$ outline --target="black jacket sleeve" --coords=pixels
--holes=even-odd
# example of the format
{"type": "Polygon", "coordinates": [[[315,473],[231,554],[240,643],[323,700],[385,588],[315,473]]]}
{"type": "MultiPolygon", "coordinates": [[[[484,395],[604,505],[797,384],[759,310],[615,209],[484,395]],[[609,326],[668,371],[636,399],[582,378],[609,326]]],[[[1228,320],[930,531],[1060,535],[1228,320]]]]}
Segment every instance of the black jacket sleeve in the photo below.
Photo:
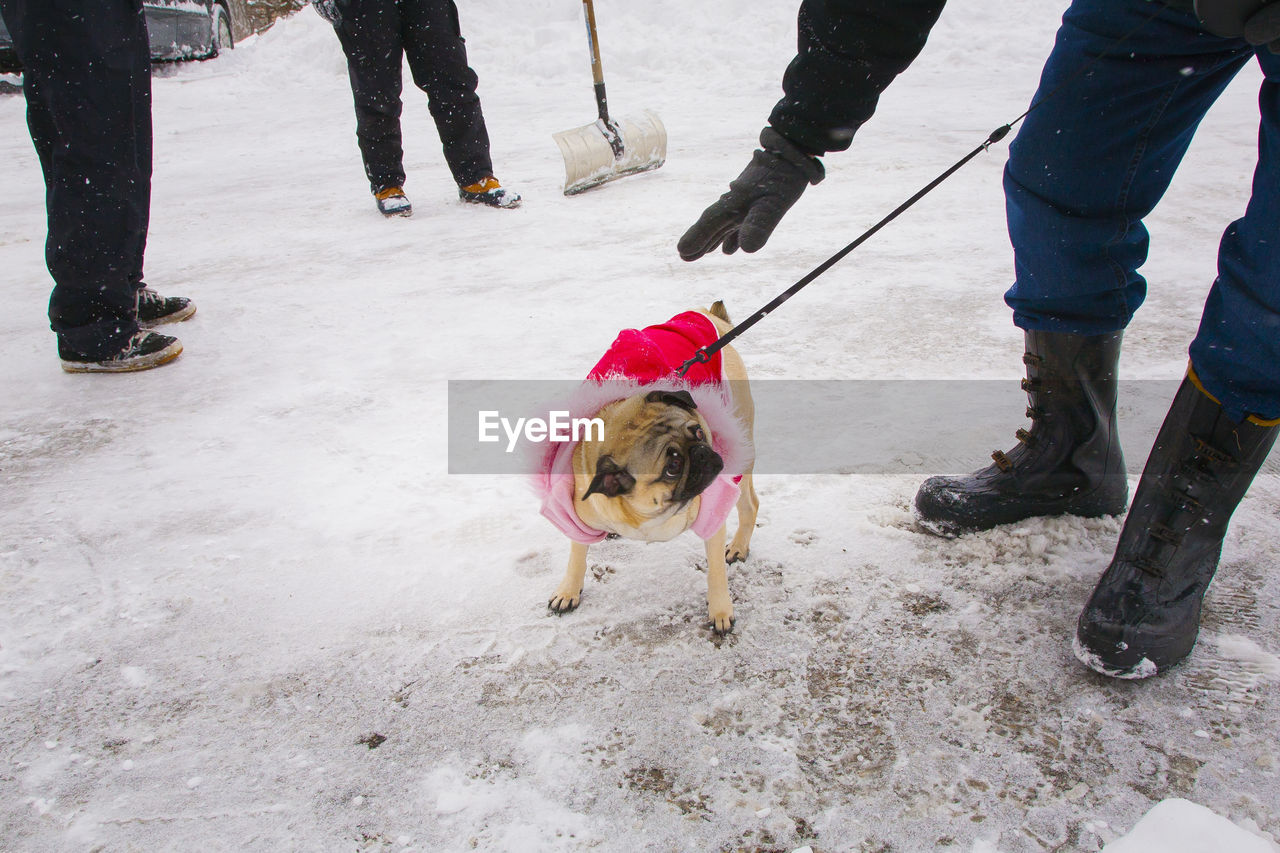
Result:
{"type": "Polygon", "coordinates": [[[777,103],[770,117],[770,125],[812,156],[847,149],[857,129],[873,115],[880,93],[919,55],[947,0],[802,0],[798,21],[798,54],[785,71],[783,82],[784,97],[777,103]]]}

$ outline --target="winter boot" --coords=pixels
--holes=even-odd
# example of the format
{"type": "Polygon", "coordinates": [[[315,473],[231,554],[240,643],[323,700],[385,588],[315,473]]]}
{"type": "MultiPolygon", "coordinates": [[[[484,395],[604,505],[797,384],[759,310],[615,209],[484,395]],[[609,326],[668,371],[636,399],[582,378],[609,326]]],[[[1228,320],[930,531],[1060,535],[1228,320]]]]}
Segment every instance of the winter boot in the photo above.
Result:
{"type": "Polygon", "coordinates": [[[913,504],[917,521],[925,530],[948,538],[1036,516],[1070,514],[1091,517],[1123,513],[1127,495],[1127,481],[1116,425],[1117,369],[1122,332],[1092,336],[1036,331],[1025,332],[1027,378],[1022,383],[1030,402],[1025,415],[1032,420],[1031,430],[1018,429],[1019,445],[1007,453],[994,451],[992,465],[962,477],[932,477],[920,486],[913,504]]]}
{"type": "Polygon", "coordinates": [[[1192,371],[1178,391],[1148,459],[1113,558],[1079,617],[1074,646],[1075,655],[1087,666],[1105,675],[1130,679],[1146,678],[1166,669],[1189,655],[1197,638],[1202,599],[1217,567],[1228,521],[1275,442],[1280,422],[1261,422],[1251,418],[1239,424],[1230,421],[1221,406],[1202,389],[1192,371]]]}
{"type": "Polygon", "coordinates": [[[135,333],[119,352],[104,358],[95,358],[77,353],[66,347],[59,341],[59,354],[63,370],[70,373],[117,373],[141,371],[160,366],[176,359],[182,353],[182,345],[176,338],[144,330],[135,333]]]}
{"type": "Polygon", "coordinates": [[[136,292],[136,313],[138,325],[143,328],[151,328],[159,325],[184,321],[193,316],[196,311],[195,304],[185,297],[164,297],[148,287],[144,286],[136,292]]]}
{"type": "Polygon", "coordinates": [[[482,204],[494,207],[510,209],[519,206],[522,200],[519,194],[502,187],[497,179],[492,176],[488,176],[480,182],[459,188],[459,196],[464,202],[482,204]]]}
{"type": "Polygon", "coordinates": [[[392,186],[375,191],[374,195],[378,210],[386,217],[397,216],[407,217],[412,215],[412,207],[402,188],[398,186],[392,186]]]}

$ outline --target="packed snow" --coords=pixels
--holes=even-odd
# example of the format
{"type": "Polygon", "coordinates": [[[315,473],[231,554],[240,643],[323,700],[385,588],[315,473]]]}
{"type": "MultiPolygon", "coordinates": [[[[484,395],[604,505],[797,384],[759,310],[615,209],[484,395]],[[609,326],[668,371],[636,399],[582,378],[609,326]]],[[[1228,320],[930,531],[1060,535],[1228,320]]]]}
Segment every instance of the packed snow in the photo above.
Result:
{"type": "MultiPolygon", "coordinates": [[[[843,246],[1026,107],[1065,2],[954,0],[920,59],[884,94],[878,114],[757,255],[679,261],[675,241],[747,162],[795,46],[795,2],[597,2],[605,76],[615,115],[655,111],[671,137],[666,165],[568,199],[561,194],[564,167],[551,135],[595,120],[580,4],[571,0],[463,0],[460,11],[502,181],[525,195],[519,211],[459,204],[422,93],[406,91],[404,125],[413,218],[384,220],[375,210],[360,166],[344,60],[332,31],[307,8],[213,61],[162,66],[154,72],[155,170],[147,279],[159,292],[193,297],[200,312],[176,330],[187,350],[175,365],[131,376],[64,376],[45,320],[44,191],[19,95],[0,95],[0,354],[0,719],[0,847],[6,850],[833,851],[1276,851],[1280,820],[1280,474],[1271,460],[1236,513],[1194,655],[1181,667],[1144,683],[1115,683],[1083,669],[1069,651],[1076,614],[1114,547],[1120,520],[1040,519],[948,542],[917,530],[908,506],[923,477],[975,468],[1021,426],[1021,340],[1001,299],[1012,269],[999,183],[1006,147],[995,146],[736,343],[755,380],[893,381],[903,405],[849,408],[869,440],[903,431],[902,412],[946,435],[964,433],[970,422],[918,393],[932,380],[988,380],[1009,390],[1010,408],[975,459],[944,458],[921,445],[866,473],[772,471],[758,477],[761,514],[749,560],[729,568],[738,627],[722,640],[706,628],[702,544],[691,535],[655,546],[614,540],[592,548],[582,608],[559,618],[545,608],[569,553],[520,475],[449,474],[449,381],[581,379],[617,333],[720,298],[740,320],[843,246]]],[[[1224,226],[1244,209],[1255,152],[1259,71],[1250,66],[1208,117],[1152,226],[1151,296],[1125,336],[1124,378],[1174,384],[1182,374],[1224,226]]],[[[1127,395],[1121,428],[1134,484],[1166,402],[1127,395]]],[[[804,408],[761,416],[781,445],[804,408]]]]}

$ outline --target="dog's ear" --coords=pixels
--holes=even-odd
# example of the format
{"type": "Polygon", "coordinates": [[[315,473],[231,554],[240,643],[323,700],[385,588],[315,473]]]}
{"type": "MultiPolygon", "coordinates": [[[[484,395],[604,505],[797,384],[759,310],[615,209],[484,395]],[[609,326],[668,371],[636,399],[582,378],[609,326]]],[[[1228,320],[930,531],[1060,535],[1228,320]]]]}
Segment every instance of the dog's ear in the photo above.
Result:
{"type": "Polygon", "coordinates": [[[696,404],[688,390],[678,390],[676,391],[652,391],[646,397],[646,402],[658,402],[678,406],[690,411],[696,410],[696,404]]]}
{"type": "Polygon", "coordinates": [[[634,477],[624,468],[620,466],[609,455],[603,455],[598,461],[595,475],[582,499],[583,501],[592,494],[599,493],[611,498],[628,493],[633,487],[635,483],[634,477]]]}

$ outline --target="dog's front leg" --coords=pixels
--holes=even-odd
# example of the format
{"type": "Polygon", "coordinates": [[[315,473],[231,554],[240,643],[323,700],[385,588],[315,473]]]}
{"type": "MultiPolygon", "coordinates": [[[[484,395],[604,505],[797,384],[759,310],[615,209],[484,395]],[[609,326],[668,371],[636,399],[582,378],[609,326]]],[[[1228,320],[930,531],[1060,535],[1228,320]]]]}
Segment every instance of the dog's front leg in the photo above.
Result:
{"type": "Polygon", "coordinates": [[[745,560],[749,553],[750,541],[756,525],[759,503],[753,484],[752,471],[749,467],[740,480],[740,495],[737,505],[738,527],[726,553],[727,562],[732,563],[745,560]]]}
{"type": "Polygon", "coordinates": [[[722,635],[732,631],[734,625],[733,606],[728,587],[725,554],[726,529],[723,524],[715,535],[705,541],[705,549],[708,562],[707,577],[707,590],[708,612],[712,627],[716,634],[722,635]]]}
{"type": "Polygon", "coordinates": [[[568,565],[562,581],[548,603],[548,607],[556,613],[567,613],[577,608],[580,603],[587,563],[588,544],[572,542],[568,565]]]}

